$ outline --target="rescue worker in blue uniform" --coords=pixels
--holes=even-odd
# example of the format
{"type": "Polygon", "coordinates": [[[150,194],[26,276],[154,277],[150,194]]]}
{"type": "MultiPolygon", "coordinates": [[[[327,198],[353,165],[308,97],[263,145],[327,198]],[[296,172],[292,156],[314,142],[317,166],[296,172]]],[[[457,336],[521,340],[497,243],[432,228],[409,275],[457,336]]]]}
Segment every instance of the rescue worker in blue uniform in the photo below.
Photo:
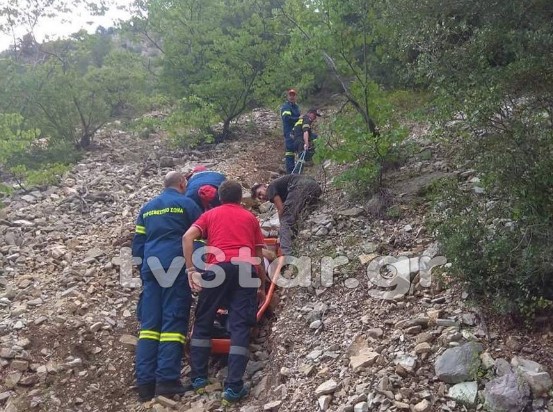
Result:
{"type": "Polygon", "coordinates": [[[184,393],[185,389],[180,380],[182,355],[187,333],[191,300],[191,292],[186,272],[181,241],[183,235],[201,214],[201,210],[194,201],[184,195],[186,187],[186,179],[184,175],[174,171],[168,173],[164,180],[165,190],[142,207],[136,222],[136,231],[132,246],[133,257],[138,257],[142,259],[140,274],[143,288],[137,311],[140,327],[139,339],[136,350],[136,377],[140,401],[145,402],[158,395],[170,396],[184,393]]]}
{"type": "Polygon", "coordinates": [[[219,172],[207,170],[204,166],[198,166],[194,168],[192,175],[189,178],[185,195],[193,200],[204,211],[208,210],[221,204],[218,195],[218,188],[226,179],[225,175],[219,172]]]}
{"type": "Polygon", "coordinates": [[[321,115],[316,108],[311,108],[304,116],[295,123],[292,133],[294,140],[294,150],[299,153],[306,151],[305,160],[306,162],[310,162],[315,152],[313,142],[318,136],[313,132],[312,127],[317,117],[321,117],[321,115]]]}
{"type": "Polygon", "coordinates": [[[293,88],[287,91],[287,100],[280,108],[285,146],[285,161],[286,171],[288,174],[292,173],[295,166],[295,161],[296,149],[292,132],[295,124],[301,117],[300,109],[296,102],[297,94],[293,88]]]}

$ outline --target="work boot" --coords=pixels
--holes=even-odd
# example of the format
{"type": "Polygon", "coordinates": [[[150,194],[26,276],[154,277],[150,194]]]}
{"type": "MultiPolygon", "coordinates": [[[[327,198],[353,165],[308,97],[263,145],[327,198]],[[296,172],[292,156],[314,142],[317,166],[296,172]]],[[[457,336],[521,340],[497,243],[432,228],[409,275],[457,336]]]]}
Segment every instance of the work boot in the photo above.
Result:
{"type": "Polygon", "coordinates": [[[163,382],[157,383],[155,387],[155,396],[160,396],[171,397],[175,395],[182,395],[188,391],[192,388],[187,388],[183,386],[179,379],[175,381],[163,382]]]}
{"type": "Polygon", "coordinates": [[[207,391],[205,391],[205,387],[209,385],[210,383],[206,378],[198,377],[192,380],[192,387],[196,394],[203,394],[207,391]]]}
{"type": "Polygon", "coordinates": [[[226,388],[223,393],[222,406],[228,406],[230,405],[238,402],[249,394],[249,390],[245,385],[240,391],[236,392],[230,388],[226,388]]]}
{"type": "Polygon", "coordinates": [[[152,400],[155,395],[156,385],[153,383],[148,384],[138,385],[137,389],[140,402],[146,402],[152,400]]]}

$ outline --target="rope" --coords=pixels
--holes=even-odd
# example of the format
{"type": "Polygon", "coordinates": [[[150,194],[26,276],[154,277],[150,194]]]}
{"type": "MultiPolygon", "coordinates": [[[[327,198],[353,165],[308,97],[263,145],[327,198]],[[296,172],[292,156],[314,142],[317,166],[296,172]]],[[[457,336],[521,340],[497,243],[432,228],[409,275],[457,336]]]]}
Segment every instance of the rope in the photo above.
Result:
{"type": "Polygon", "coordinates": [[[291,174],[301,174],[303,166],[305,161],[306,151],[303,151],[299,156],[299,158],[295,165],[295,166],[291,174]]]}

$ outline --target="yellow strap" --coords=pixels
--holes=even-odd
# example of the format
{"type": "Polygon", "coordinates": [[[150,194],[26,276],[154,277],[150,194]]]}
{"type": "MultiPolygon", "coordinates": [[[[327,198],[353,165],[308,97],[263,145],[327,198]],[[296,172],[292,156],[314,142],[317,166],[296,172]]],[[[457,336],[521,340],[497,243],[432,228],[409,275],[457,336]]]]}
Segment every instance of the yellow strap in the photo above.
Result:
{"type": "Polygon", "coordinates": [[[139,234],[146,234],[146,230],[144,226],[140,225],[136,225],[135,232],[139,234]]]}
{"type": "Polygon", "coordinates": [[[303,119],[299,119],[295,124],[294,126],[298,126],[303,124],[303,119]]]}
{"type": "Polygon", "coordinates": [[[160,338],[160,342],[179,342],[183,344],[186,342],[186,337],[182,334],[178,333],[162,332],[160,338]]]}

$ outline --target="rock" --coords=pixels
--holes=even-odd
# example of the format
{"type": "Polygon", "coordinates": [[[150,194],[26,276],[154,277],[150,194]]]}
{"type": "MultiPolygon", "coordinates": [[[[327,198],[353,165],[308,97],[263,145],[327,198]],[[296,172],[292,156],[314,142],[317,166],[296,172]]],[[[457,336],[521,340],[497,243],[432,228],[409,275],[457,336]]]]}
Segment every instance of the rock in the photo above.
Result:
{"type": "Polygon", "coordinates": [[[436,360],[434,365],[436,374],[439,379],[447,383],[453,384],[462,382],[472,378],[475,378],[481,361],[479,355],[483,350],[482,345],[476,343],[470,342],[460,346],[448,349],[441,355],[436,360]]]}
{"type": "Polygon", "coordinates": [[[352,208],[340,211],[337,212],[339,216],[354,217],[362,215],[364,213],[364,209],[357,207],[353,207],[355,208],[352,208]]]}
{"type": "Polygon", "coordinates": [[[27,371],[27,370],[29,366],[29,362],[24,360],[17,360],[17,359],[12,361],[10,366],[12,369],[24,372],[27,371]]]}
{"type": "Polygon", "coordinates": [[[449,389],[447,396],[462,404],[468,406],[475,406],[478,393],[478,389],[477,382],[473,381],[471,382],[464,382],[454,385],[449,389]]]}
{"type": "Polygon", "coordinates": [[[513,372],[513,370],[511,366],[508,361],[502,358],[498,358],[500,359],[496,359],[494,363],[494,367],[496,375],[500,377],[513,372]]]}
{"type": "Polygon", "coordinates": [[[485,408],[491,412],[519,412],[525,409],[529,402],[530,391],[528,385],[524,380],[519,378],[515,373],[509,373],[487,383],[484,392],[485,408]]]}
{"type": "Polygon", "coordinates": [[[167,398],[163,396],[159,396],[155,398],[156,402],[165,407],[170,408],[176,408],[177,404],[177,402],[171,399],[167,398]]]}
{"type": "Polygon", "coordinates": [[[381,339],[384,334],[383,330],[380,328],[372,328],[367,331],[367,335],[372,338],[375,339],[381,339]]]}
{"type": "Polygon", "coordinates": [[[380,355],[376,352],[373,352],[371,348],[362,348],[357,355],[350,357],[350,365],[355,373],[362,368],[372,365],[380,355]]]}
{"type": "MultiPolygon", "coordinates": [[[[21,199],[28,203],[32,203],[36,202],[36,198],[34,196],[28,195],[23,195],[25,196],[21,196],[21,199]]],[[[18,221],[14,222],[15,223],[18,221]]]]}
{"type": "Polygon", "coordinates": [[[513,351],[517,352],[521,350],[522,349],[522,345],[516,337],[512,336],[508,336],[505,342],[505,345],[510,349],[513,351]]]}
{"type": "Polygon", "coordinates": [[[417,344],[414,349],[415,353],[415,354],[419,355],[424,353],[428,353],[432,352],[432,347],[429,343],[425,342],[417,344]]]}
{"type": "Polygon", "coordinates": [[[165,168],[174,167],[175,165],[174,159],[172,157],[166,156],[164,156],[160,158],[159,163],[160,167],[165,168]]]}
{"type": "Polygon", "coordinates": [[[315,396],[318,397],[329,394],[333,393],[338,389],[340,385],[335,381],[331,379],[327,381],[318,386],[316,390],[315,391],[315,396]]]}
{"type": "Polygon", "coordinates": [[[332,396],[330,395],[324,395],[318,398],[318,405],[320,410],[323,411],[327,411],[330,405],[332,398],[332,396]]]}
{"type": "Polygon", "coordinates": [[[8,372],[4,380],[4,384],[7,389],[13,389],[20,381],[23,375],[20,371],[11,371],[13,372],[8,372]]]}
{"type": "Polygon", "coordinates": [[[321,350],[315,350],[306,355],[306,359],[311,360],[315,360],[320,357],[323,353],[323,351],[321,350]]]}
{"type": "Polygon", "coordinates": [[[311,322],[309,326],[310,329],[314,329],[315,330],[321,327],[322,325],[322,321],[320,320],[316,320],[312,322],[311,322]]]}
{"type": "Polygon", "coordinates": [[[490,356],[489,352],[485,352],[480,355],[480,358],[482,362],[483,367],[487,370],[492,368],[494,366],[495,362],[495,361],[491,355],[490,356]]]}
{"type": "Polygon", "coordinates": [[[273,401],[269,403],[268,403],[263,406],[263,411],[276,412],[278,411],[282,403],[282,401],[273,401]]]}
{"type": "Polygon", "coordinates": [[[545,370],[543,366],[536,362],[522,358],[515,357],[511,360],[511,364],[515,367],[517,371],[529,385],[532,393],[534,397],[539,397],[545,394],[553,387],[553,383],[549,374],[545,370]]]}
{"type": "Polygon", "coordinates": [[[431,409],[431,405],[429,401],[425,399],[424,399],[418,403],[414,406],[414,412],[429,412],[431,409]]]}
{"type": "Polygon", "coordinates": [[[134,336],[125,334],[120,337],[119,342],[128,349],[130,350],[134,350],[137,345],[138,341],[138,338],[134,336]]]}
{"type": "Polygon", "coordinates": [[[368,412],[369,410],[369,406],[368,402],[360,402],[354,405],[354,412],[368,412]]]}
{"type": "Polygon", "coordinates": [[[416,366],[416,358],[406,354],[398,354],[395,359],[394,362],[397,366],[399,366],[409,373],[413,372],[416,366]]]}

